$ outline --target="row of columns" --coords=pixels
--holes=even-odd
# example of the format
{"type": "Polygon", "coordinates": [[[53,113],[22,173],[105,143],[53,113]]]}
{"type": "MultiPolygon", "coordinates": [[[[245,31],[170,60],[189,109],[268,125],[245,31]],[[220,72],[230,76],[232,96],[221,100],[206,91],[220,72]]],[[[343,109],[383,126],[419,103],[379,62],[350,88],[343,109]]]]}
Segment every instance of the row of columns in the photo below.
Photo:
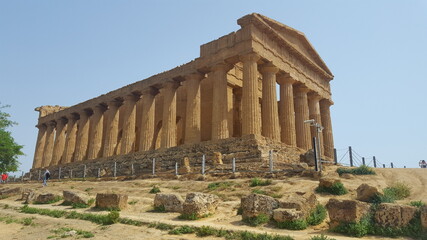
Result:
{"type": "MultiPolygon", "coordinates": [[[[101,157],[108,157],[116,154],[127,154],[135,150],[144,151],[154,149],[155,121],[155,97],[160,92],[163,96],[163,102],[161,148],[167,148],[175,146],[177,133],[176,120],[177,89],[181,84],[169,79],[160,89],[149,87],[141,92],[141,97],[131,94],[123,97],[122,101],[112,100],[105,105],[101,105],[62,117],[56,121],[39,125],[39,131],[33,168],[35,168],[101,157]],[[141,121],[139,146],[134,146],[136,137],[136,106],[138,101],[142,101],[141,121]],[[122,136],[118,144],[119,125],[119,114],[122,118],[122,136]]],[[[241,106],[242,124],[242,135],[261,135],[286,144],[293,147],[299,147],[307,150],[311,148],[311,137],[316,133],[310,131],[310,126],[304,123],[305,120],[314,119],[325,127],[322,136],[324,147],[324,156],[333,157],[333,144],[329,106],[329,102],[312,93],[308,94],[310,90],[300,85],[289,75],[279,74],[279,69],[270,63],[261,66],[260,71],[262,75],[262,100],[260,109],[258,89],[258,62],[260,58],[257,54],[252,53],[240,57],[243,67],[243,78],[241,106]],[[276,82],[280,85],[280,101],[277,105],[276,82]]],[[[228,117],[228,89],[227,72],[234,66],[226,63],[219,63],[211,68],[211,75],[214,79],[213,90],[213,97],[211,139],[216,140],[230,137],[228,117]]],[[[199,73],[194,73],[185,77],[185,81],[187,93],[185,131],[185,143],[196,143],[201,141],[201,81],[206,75],[199,73]]]]}

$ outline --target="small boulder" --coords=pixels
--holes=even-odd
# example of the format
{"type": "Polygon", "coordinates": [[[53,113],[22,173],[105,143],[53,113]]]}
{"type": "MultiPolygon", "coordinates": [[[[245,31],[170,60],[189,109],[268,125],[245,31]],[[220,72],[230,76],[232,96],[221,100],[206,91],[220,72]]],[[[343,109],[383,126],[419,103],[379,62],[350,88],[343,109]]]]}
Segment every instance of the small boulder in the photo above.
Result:
{"type": "Polygon", "coordinates": [[[280,208],[291,209],[295,209],[301,211],[305,215],[303,216],[308,216],[308,215],[313,208],[315,208],[318,203],[318,201],[316,195],[310,192],[296,192],[295,194],[291,194],[283,197],[279,200],[279,206],[280,208]]]}
{"type": "Polygon", "coordinates": [[[381,203],[378,207],[375,213],[374,218],[376,223],[382,226],[387,227],[401,227],[407,225],[410,221],[415,215],[417,208],[411,206],[403,205],[388,203],[381,203]]]}
{"type": "Polygon", "coordinates": [[[330,223],[331,227],[337,226],[339,223],[343,222],[347,223],[352,222],[358,222],[364,216],[369,213],[370,205],[367,203],[355,200],[340,200],[331,198],[326,205],[330,219],[330,223]]]}
{"type": "Polygon", "coordinates": [[[22,193],[22,189],[21,187],[17,187],[15,188],[6,188],[1,190],[0,192],[0,196],[3,197],[8,197],[21,194],[22,193]]]}
{"type": "Polygon", "coordinates": [[[178,171],[180,175],[181,174],[184,174],[191,173],[190,159],[188,157],[184,157],[182,161],[178,171]]]}
{"type": "Polygon", "coordinates": [[[342,182],[339,179],[326,177],[323,177],[319,179],[319,187],[324,187],[329,188],[333,186],[334,184],[342,182]]]}
{"type": "Polygon", "coordinates": [[[277,222],[292,221],[298,220],[305,219],[305,215],[302,211],[294,209],[289,209],[279,208],[273,210],[273,217],[277,222]]]}
{"type": "Polygon", "coordinates": [[[221,165],[223,164],[222,155],[220,152],[214,152],[214,155],[212,159],[212,163],[214,166],[221,165]]]}
{"type": "Polygon", "coordinates": [[[339,176],[342,178],[349,179],[353,179],[354,177],[354,175],[349,173],[344,173],[339,176]]]}
{"type": "Polygon", "coordinates": [[[56,202],[60,200],[62,198],[59,195],[51,193],[43,193],[38,195],[37,195],[34,202],[38,203],[39,204],[46,204],[56,202]]]}
{"type": "Polygon", "coordinates": [[[247,196],[242,198],[241,197],[242,218],[244,219],[258,216],[260,214],[264,214],[270,217],[274,216],[273,215],[273,210],[279,208],[279,202],[275,199],[269,196],[257,194],[251,194],[247,196]]]}
{"type": "Polygon", "coordinates": [[[182,212],[184,200],[177,194],[173,194],[157,193],[154,199],[154,207],[159,207],[163,206],[165,210],[165,211],[172,212],[182,212]]]}
{"type": "Polygon", "coordinates": [[[427,205],[426,205],[422,207],[421,207],[420,211],[421,213],[420,215],[421,219],[421,223],[424,229],[427,229],[427,205]]]}
{"type": "Polygon", "coordinates": [[[189,193],[186,195],[186,199],[184,203],[183,204],[182,214],[189,215],[195,214],[194,215],[199,218],[207,215],[214,214],[219,204],[220,200],[218,196],[212,194],[208,194],[195,192],[196,193],[189,193]]]}
{"type": "Polygon", "coordinates": [[[22,199],[24,202],[24,204],[30,204],[34,202],[38,196],[38,194],[34,191],[30,191],[22,194],[22,199]]]}
{"type": "Polygon", "coordinates": [[[32,189],[23,189],[22,192],[20,201],[21,200],[26,200],[28,196],[30,193],[30,192],[34,192],[33,191],[32,189]]]}
{"type": "Polygon", "coordinates": [[[117,209],[121,210],[126,208],[127,207],[128,195],[123,194],[105,193],[98,193],[96,196],[96,206],[97,208],[108,209],[117,209]]]}
{"type": "Polygon", "coordinates": [[[357,189],[357,195],[356,199],[360,201],[366,202],[370,202],[372,199],[374,197],[379,194],[379,192],[377,188],[369,185],[367,184],[361,184],[357,189]]]}
{"type": "Polygon", "coordinates": [[[70,203],[74,203],[85,204],[87,205],[90,199],[90,198],[86,193],[82,192],[70,191],[64,190],[63,192],[64,202],[70,203]]]}

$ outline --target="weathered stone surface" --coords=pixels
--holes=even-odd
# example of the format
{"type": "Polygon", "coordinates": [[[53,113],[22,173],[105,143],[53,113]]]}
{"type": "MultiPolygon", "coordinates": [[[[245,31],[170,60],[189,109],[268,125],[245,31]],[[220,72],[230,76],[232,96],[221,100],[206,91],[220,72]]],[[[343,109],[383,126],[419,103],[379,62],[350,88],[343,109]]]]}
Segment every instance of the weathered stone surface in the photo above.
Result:
{"type": "Polygon", "coordinates": [[[300,162],[304,162],[305,163],[309,165],[307,166],[311,166],[311,167],[315,165],[314,160],[314,154],[313,150],[310,150],[306,152],[305,153],[300,155],[300,162]]]}
{"type": "Polygon", "coordinates": [[[333,185],[337,183],[341,182],[339,179],[327,177],[322,177],[321,179],[320,177],[319,183],[319,187],[325,187],[329,188],[333,185]]]}
{"type": "Polygon", "coordinates": [[[273,218],[278,222],[291,221],[300,220],[305,218],[305,213],[299,210],[293,209],[278,208],[273,210],[273,218]]]}
{"type": "Polygon", "coordinates": [[[382,226],[389,227],[401,227],[407,225],[414,216],[416,212],[417,208],[411,206],[403,205],[388,203],[381,203],[378,207],[375,213],[374,218],[376,223],[382,226]]]}
{"type": "Polygon", "coordinates": [[[353,179],[354,177],[354,175],[349,173],[343,173],[345,174],[341,174],[340,177],[342,178],[349,179],[353,179]]]}
{"type": "Polygon", "coordinates": [[[22,199],[24,202],[24,204],[30,204],[34,202],[38,196],[38,194],[34,191],[28,191],[30,192],[23,193],[22,198],[22,199]]]}
{"type": "Polygon", "coordinates": [[[0,196],[4,196],[9,197],[9,196],[18,195],[22,193],[22,189],[21,187],[18,187],[14,188],[10,188],[2,189],[0,192],[0,196]]]}
{"type": "Polygon", "coordinates": [[[31,194],[29,193],[34,191],[31,189],[23,189],[22,192],[20,201],[21,200],[26,200],[28,195],[31,194]]]}
{"type": "Polygon", "coordinates": [[[326,205],[328,212],[331,226],[335,226],[342,222],[356,222],[358,221],[369,212],[370,205],[367,203],[355,200],[340,200],[331,198],[326,205]]]}
{"type": "Polygon", "coordinates": [[[361,184],[357,189],[357,195],[356,199],[360,201],[368,202],[372,200],[372,198],[378,194],[379,194],[379,192],[377,188],[369,185],[367,184],[361,184]]]}
{"type": "Polygon", "coordinates": [[[307,216],[310,212],[318,203],[318,201],[316,195],[310,192],[296,192],[296,193],[285,196],[280,199],[279,200],[279,206],[280,208],[289,209],[295,209],[300,211],[305,215],[303,216],[307,216]]]}
{"type": "Polygon", "coordinates": [[[98,208],[113,209],[119,209],[121,210],[126,208],[127,207],[128,195],[123,194],[105,193],[98,193],[96,196],[96,207],[98,208]]]}
{"type": "Polygon", "coordinates": [[[251,217],[255,217],[259,215],[260,214],[264,214],[270,217],[274,216],[273,215],[273,210],[279,208],[279,202],[275,199],[269,196],[262,195],[258,194],[251,194],[247,196],[242,198],[241,199],[242,217],[243,219],[251,217]]]}
{"type": "Polygon", "coordinates": [[[64,190],[63,192],[64,202],[73,203],[88,204],[88,203],[90,199],[89,195],[83,192],[71,191],[64,190]]]}
{"type": "Polygon", "coordinates": [[[423,228],[427,229],[427,205],[422,207],[421,207],[420,211],[421,213],[420,215],[421,219],[421,223],[423,227],[423,228]]]}
{"type": "Polygon", "coordinates": [[[182,213],[188,215],[194,214],[198,217],[202,217],[210,214],[214,214],[220,202],[220,200],[218,196],[212,194],[208,194],[195,192],[196,193],[189,193],[187,194],[185,202],[183,204],[183,208],[182,213]]]}
{"type": "Polygon", "coordinates": [[[223,163],[222,156],[221,152],[214,152],[214,155],[212,159],[212,163],[214,166],[218,165],[222,165],[223,163]]]}
{"type": "Polygon", "coordinates": [[[42,193],[38,195],[37,196],[34,202],[36,202],[42,204],[46,204],[54,201],[60,199],[60,196],[56,194],[50,193],[42,193]]]}
{"type": "Polygon", "coordinates": [[[167,212],[182,212],[184,200],[177,194],[173,194],[157,193],[154,199],[154,207],[159,207],[163,206],[167,212]]]}
{"type": "Polygon", "coordinates": [[[180,165],[179,170],[178,169],[179,174],[182,174],[191,173],[191,169],[190,160],[188,157],[184,157],[180,165]]]}

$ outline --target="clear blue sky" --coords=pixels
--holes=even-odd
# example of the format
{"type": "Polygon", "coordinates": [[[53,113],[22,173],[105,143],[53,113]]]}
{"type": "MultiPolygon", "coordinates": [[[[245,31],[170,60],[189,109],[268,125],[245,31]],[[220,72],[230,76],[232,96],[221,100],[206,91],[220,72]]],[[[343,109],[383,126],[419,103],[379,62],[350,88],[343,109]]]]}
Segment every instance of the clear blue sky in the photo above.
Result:
{"type": "Polygon", "coordinates": [[[393,0],[359,1],[220,1],[86,1],[40,1],[0,0],[0,103],[13,105],[7,110],[19,124],[11,129],[17,142],[24,145],[25,156],[20,158],[22,165],[20,169],[26,171],[31,167],[37,134],[36,126],[38,115],[33,108],[43,105],[71,106],[190,61],[199,56],[199,46],[238,29],[237,19],[249,13],[257,12],[304,32],[335,76],[331,84],[335,105],[331,108],[335,143],[340,159],[345,153],[345,148],[351,145],[358,154],[370,160],[374,154],[381,163],[393,162],[396,167],[418,167],[419,159],[426,159],[427,115],[427,1],[397,1],[393,0]]]}

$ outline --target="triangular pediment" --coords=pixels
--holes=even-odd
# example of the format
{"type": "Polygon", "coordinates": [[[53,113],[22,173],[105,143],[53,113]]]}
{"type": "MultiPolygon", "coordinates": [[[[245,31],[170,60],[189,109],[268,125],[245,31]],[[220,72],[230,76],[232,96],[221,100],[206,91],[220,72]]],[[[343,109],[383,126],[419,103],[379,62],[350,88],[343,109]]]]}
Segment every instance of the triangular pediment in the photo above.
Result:
{"type": "MultiPolygon", "coordinates": [[[[252,18],[248,21],[251,23],[257,22],[257,24],[261,24],[265,27],[279,36],[291,46],[311,62],[316,65],[320,68],[327,73],[332,76],[331,72],[312,45],[303,33],[286,25],[269,18],[257,13],[253,13],[245,16],[240,19],[248,18],[252,18]]],[[[241,21],[242,23],[247,21],[241,21]]]]}

